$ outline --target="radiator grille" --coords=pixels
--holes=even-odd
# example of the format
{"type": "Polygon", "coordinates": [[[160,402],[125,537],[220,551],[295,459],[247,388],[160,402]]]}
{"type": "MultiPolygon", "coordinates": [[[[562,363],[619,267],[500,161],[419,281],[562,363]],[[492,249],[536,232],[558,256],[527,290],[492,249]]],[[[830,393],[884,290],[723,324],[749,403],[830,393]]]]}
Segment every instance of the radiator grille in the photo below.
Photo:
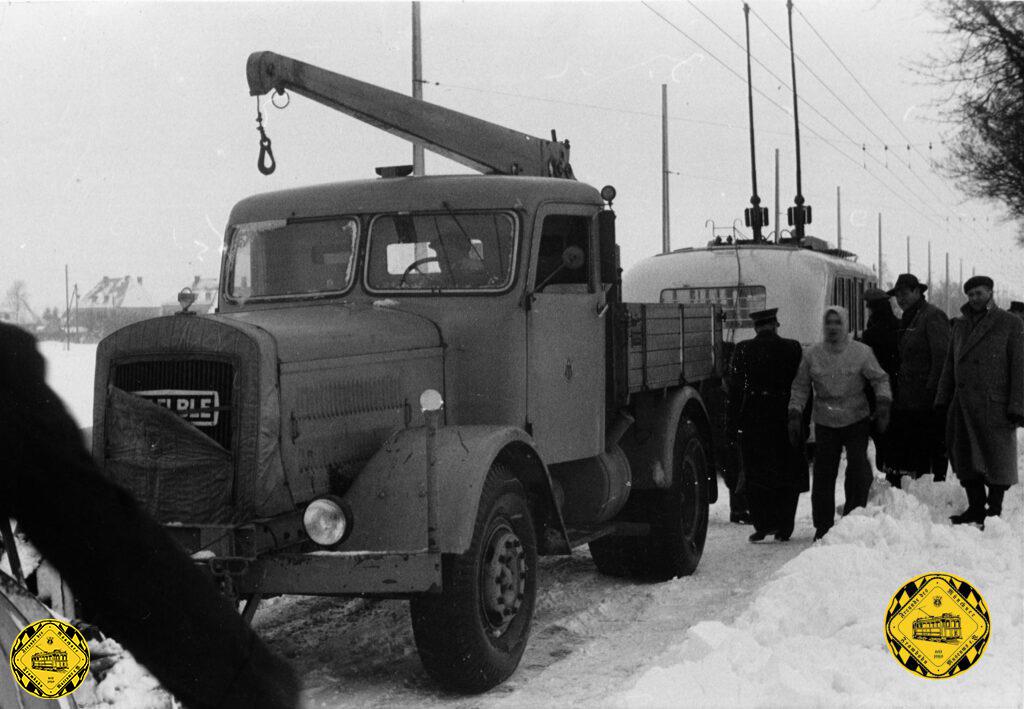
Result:
{"type": "Polygon", "coordinates": [[[127,392],[165,390],[188,391],[217,391],[219,398],[216,425],[197,427],[226,449],[231,450],[232,434],[232,404],[234,369],[228,361],[196,360],[141,361],[118,364],[114,368],[112,379],[113,385],[127,392]]]}

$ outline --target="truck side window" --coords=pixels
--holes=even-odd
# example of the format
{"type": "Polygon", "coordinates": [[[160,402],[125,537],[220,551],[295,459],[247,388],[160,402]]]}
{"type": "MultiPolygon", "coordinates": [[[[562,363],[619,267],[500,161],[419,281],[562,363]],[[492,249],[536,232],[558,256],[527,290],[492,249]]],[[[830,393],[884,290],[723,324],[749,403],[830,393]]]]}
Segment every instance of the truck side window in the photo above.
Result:
{"type": "Polygon", "coordinates": [[[535,284],[540,284],[562,266],[562,254],[567,247],[576,246],[582,249],[586,259],[583,267],[575,270],[563,268],[547,281],[548,286],[559,284],[578,284],[587,285],[589,281],[591,255],[589,241],[591,220],[585,217],[579,216],[551,215],[544,218],[538,256],[535,284]]]}

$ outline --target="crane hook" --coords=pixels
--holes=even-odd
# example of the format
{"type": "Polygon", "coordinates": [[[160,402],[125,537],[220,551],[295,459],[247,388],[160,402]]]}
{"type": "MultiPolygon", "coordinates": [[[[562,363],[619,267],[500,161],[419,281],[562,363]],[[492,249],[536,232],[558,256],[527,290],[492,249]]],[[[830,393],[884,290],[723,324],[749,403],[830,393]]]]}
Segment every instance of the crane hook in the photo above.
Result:
{"type": "Polygon", "coordinates": [[[276,163],[271,146],[271,140],[267,136],[263,127],[263,118],[259,106],[259,97],[257,97],[257,126],[260,137],[260,149],[257,166],[260,173],[267,176],[273,173],[276,168],[276,163]]]}

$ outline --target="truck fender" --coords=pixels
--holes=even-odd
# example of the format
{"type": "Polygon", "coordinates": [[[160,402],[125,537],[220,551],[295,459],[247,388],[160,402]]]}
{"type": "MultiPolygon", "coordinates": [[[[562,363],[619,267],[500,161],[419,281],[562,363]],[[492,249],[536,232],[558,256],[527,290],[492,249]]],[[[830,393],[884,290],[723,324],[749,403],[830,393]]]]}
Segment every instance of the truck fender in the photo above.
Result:
{"type": "MultiPolygon", "coordinates": [[[[537,452],[530,436],[524,431],[515,427],[491,425],[439,426],[434,440],[436,460],[436,486],[438,541],[442,553],[464,553],[472,541],[481,493],[486,478],[493,464],[501,465],[522,482],[536,527],[541,553],[569,553],[568,537],[555,497],[550,474],[537,452]]],[[[375,454],[361,475],[371,475],[386,468],[401,468],[409,475],[423,474],[425,499],[427,427],[414,427],[399,431],[375,454]]]]}
{"type": "Polygon", "coordinates": [[[705,405],[698,391],[689,385],[661,392],[647,392],[635,395],[633,401],[635,421],[619,442],[630,463],[633,477],[632,484],[635,489],[667,488],[671,486],[676,437],[681,417],[693,421],[705,443],[706,450],[710,453],[710,419],[705,405]]]}

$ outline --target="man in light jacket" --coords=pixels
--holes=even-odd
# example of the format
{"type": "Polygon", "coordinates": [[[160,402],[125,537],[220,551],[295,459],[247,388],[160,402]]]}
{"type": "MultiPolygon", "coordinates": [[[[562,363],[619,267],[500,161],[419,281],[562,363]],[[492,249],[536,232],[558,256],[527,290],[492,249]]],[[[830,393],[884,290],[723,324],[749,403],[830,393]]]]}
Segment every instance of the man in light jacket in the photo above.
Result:
{"type": "Polygon", "coordinates": [[[1016,428],[1024,425],[1024,324],[1020,319],[997,307],[992,300],[993,280],[985,276],[975,276],[965,282],[964,289],[969,301],[960,309],[963,315],[954,321],[952,340],[940,381],[936,402],[937,407],[948,406],[946,435],[953,469],[968,496],[968,510],[950,518],[954,524],[983,524],[985,517],[1001,515],[1004,492],[1018,482],[1016,428]]]}
{"type": "Polygon", "coordinates": [[[835,486],[842,449],[846,448],[847,460],[844,514],[866,503],[872,477],[867,451],[871,415],[865,388],[869,383],[875,393],[877,426],[883,433],[888,425],[892,398],[887,375],[867,345],[851,340],[846,308],[829,305],[824,316],[824,341],[813,345],[805,352],[793,384],[788,408],[790,440],[796,445],[801,437],[801,416],[812,387],[814,392],[812,419],[815,425],[816,444],[811,495],[815,540],[822,538],[834,524],[835,504],[835,486]]]}

